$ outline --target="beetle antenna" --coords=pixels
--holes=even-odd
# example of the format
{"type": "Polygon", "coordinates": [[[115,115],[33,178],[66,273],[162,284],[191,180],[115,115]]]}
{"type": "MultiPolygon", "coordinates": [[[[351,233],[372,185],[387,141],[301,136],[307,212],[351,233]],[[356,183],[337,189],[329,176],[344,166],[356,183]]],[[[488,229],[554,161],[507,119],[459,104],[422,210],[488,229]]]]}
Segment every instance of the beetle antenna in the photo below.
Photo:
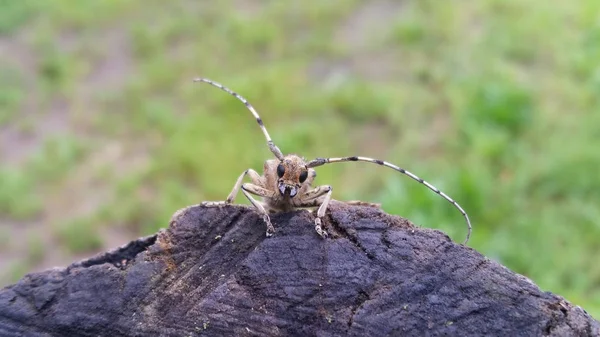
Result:
{"type": "Polygon", "coordinates": [[[359,161],[374,163],[380,165],[393,169],[408,176],[414,180],[422,184],[451,203],[454,207],[458,209],[465,219],[467,224],[468,230],[464,244],[466,244],[470,237],[472,229],[470,221],[467,214],[457,202],[435,187],[412,173],[404,169],[390,163],[380,160],[366,157],[352,156],[353,157],[330,158],[317,158],[307,163],[307,168],[315,167],[330,163],[338,162],[359,161]]]}

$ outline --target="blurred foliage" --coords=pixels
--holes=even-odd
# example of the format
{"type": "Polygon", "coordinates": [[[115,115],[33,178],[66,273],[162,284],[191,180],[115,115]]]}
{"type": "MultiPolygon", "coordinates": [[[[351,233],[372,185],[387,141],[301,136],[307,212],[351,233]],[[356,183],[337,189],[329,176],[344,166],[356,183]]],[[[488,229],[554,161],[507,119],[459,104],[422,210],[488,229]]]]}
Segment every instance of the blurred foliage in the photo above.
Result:
{"type": "MultiPolygon", "coordinates": [[[[239,101],[209,85],[191,83],[196,75],[211,78],[242,94],[256,107],[275,141],[287,153],[297,153],[307,157],[361,155],[382,158],[416,173],[451,196],[467,211],[475,227],[470,246],[535,281],[542,289],[558,293],[600,318],[600,154],[596,147],[600,138],[600,1],[554,2],[531,0],[436,1],[432,0],[377,1],[281,2],[242,0],[209,3],[200,1],[0,1],[0,214],[2,250],[2,283],[10,282],[31,270],[103,249],[164,227],[175,210],[205,200],[223,200],[242,171],[250,167],[259,170],[270,154],[254,119],[239,101]],[[128,233],[115,240],[110,230],[128,233]]],[[[460,242],[466,234],[462,217],[452,206],[419,184],[392,171],[365,163],[349,163],[320,167],[318,182],[335,185],[335,199],[359,199],[383,203],[384,209],[423,226],[441,229],[460,242]]]]}

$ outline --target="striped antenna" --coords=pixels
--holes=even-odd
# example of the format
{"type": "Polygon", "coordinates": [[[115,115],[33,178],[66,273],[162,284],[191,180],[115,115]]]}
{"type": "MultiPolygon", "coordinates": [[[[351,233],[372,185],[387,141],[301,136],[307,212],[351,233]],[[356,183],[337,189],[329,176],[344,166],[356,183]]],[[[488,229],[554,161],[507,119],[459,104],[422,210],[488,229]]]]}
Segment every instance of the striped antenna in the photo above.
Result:
{"type": "Polygon", "coordinates": [[[196,78],[193,82],[204,82],[212,85],[230,94],[235,97],[243,103],[248,108],[255,118],[265,137],[270,150],[279,160],[283,160],[284,156],[278,147],[274,143],[270,137],[268,132],[265,127],[262,120],[254,108],[245,98],[233,91],[219,83],[205,78],[196,78]]]}
{"type": "Polygon", "coordinates": [[[458,209],[465,219],[468,227],[468,232],[464,244],[468,242],[471,235],[472,227],[467,214],[460,205],[447,195],[429,183],[410,172],[390,163],[384,161],[366,157],[352,156],[353,157],[331,158],[317,158],[311,161],[307,165],[308,168],[315,167],[330,163],[339,162],[358,161],[369,162],[388,167],[408,176],[414,180],[422,184],[451,203],[454,207],[458,209]]]}

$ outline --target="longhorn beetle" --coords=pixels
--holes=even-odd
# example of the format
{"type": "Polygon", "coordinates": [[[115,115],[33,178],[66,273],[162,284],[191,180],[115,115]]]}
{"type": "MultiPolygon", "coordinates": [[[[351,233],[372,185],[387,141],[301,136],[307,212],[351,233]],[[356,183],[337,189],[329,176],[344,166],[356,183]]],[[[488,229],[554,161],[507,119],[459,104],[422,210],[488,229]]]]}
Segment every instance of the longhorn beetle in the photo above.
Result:
{"type": "Polygon", "coordinates": [[[410,177],[444,198],[458,209],[465,219],[468,227],[468,231],[464,244],[468,243],[472,228],[467,214],[453,199],[432,185],[408,171],[395,165],[381,160],[358,156],[334,158],[317,158],[308,162],[294,154],[284,155],[271,139],[259,115],[250,103],[244,98],[221,84],[205,78],[196,78],[193,82],[205,82],[223,90],[240,100],[248,108],[255,118],[265,137],[269,148],[276,158],[265,161],[262,176],[252,169],[248,169],[239,176],[231,192],[225,201],[211,201],[203,202],[202,205],[212,207],[233,203],[241,187],[243,193],[262,216],[267,228],[266,235],[271,236],[274,232],[274,228],[270,220],[269,212],[283,212],[290,211],[296,208],[318,207],[317,215],[314,222],[316,232],[323,238],[327,237],[327,233],[322,227],[322,219],[325,214],[332,195],[332,187],[328,185],[322,185],[312,189],[311,186],[316,176],[316,171],[312,168],[326,164],[338,162],[359,161],[373,163],[390,168],[410,177]],[[243,179],[248,175],[252,183],[243,183],[243,179]],[[263,200],[262,202],[254,199],[252,195],[260,196],[263,200]]]}

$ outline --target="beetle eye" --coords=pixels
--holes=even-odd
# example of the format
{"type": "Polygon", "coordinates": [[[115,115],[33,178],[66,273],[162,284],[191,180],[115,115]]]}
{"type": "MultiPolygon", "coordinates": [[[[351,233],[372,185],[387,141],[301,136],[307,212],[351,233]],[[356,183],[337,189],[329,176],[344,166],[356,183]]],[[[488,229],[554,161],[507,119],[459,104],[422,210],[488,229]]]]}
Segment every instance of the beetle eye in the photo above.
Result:
{"type": "Polygon", "coordinates": [[[281,164],[279,164],[277,168],[277,173],[279,178],[280,178],[284,175],[285,171],[285,167],[281,164]]]}
{"type": "Polygon", "coordinates": [[[299,178],[299,182],[302,183],[307,179],[308,175],[308,171],[304,171],[300,174],[299,178]]]}

